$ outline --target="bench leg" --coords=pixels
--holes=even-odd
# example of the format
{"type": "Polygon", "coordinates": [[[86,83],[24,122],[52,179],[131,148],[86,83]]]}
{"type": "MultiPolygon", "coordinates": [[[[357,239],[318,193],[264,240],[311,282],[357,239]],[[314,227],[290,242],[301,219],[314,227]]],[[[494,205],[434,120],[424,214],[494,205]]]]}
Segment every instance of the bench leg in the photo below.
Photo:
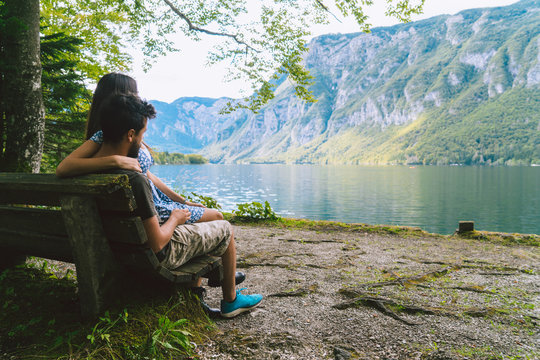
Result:
{"type": "Polygon", "coordinates": [[[207,274],[203,275],[203,277],[207,277],[209,281],[209,284],[213,283],[216,284],[221,284],[221,283],[223,279],[223,267],[220,263],[220,265],[213,269],[209,272],[207,274]]]}
{"type": "Polygon", "coordinates": [[[83,319],[92,319],[102,312],[107,297],[111,294],[117,270],[113,254],[105,235],[95,201],[92,197],[70,196],[63,196],[61,200],[61,209],[72,249],[77,273],[77,278],[82,315],[83,319]]]}

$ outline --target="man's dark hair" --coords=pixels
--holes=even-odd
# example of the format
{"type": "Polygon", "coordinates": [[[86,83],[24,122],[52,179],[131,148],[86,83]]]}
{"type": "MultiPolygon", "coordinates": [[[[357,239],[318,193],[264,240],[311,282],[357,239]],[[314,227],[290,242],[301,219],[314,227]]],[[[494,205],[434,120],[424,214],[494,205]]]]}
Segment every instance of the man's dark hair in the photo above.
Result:
{"type": "Polygon", "coordinates": [[[99,111],[99,118],[105,142],[111,142],[116,143],[120,142],[122,138],[130,129],[134,129],[138,134],[145,124],[145,119],[150,119],[156,116],[155,108],[149,103],[135,95],[128,95],[116,94],[109,97],[101,104],[99,111]]]}

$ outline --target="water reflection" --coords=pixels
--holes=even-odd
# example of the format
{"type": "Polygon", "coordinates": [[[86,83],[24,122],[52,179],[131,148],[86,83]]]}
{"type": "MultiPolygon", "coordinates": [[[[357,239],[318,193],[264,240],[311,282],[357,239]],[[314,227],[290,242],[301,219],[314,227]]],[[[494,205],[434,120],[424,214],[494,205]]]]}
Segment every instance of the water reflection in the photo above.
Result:
{"type": "Polygon", "coordinates": [[[227,212],[235,209],[237,203],[268,200],[275,211],[283,216],[376,224],[389,224],[417,226],[432,232],[451,233],[456,229],[459,220],[475,220],[477,228],[494,231],[540,233],[540,168],[524,167],[422,167],[390,166],[386,167],[354,166],[268,165],[169,165],[152,167],[152,171],[159,176],[171,187],[187,191],[191,191],[215,197],[227,212]]]}

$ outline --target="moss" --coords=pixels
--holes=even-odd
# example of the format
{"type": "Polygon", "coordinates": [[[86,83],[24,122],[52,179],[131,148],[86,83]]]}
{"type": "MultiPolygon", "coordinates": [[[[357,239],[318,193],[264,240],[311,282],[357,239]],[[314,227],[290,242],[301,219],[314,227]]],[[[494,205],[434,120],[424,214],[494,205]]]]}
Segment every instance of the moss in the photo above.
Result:
{"type": "Polygon", "coordinates": [[[484,241],[503,244],[504,245],[517,245],[540,246],[540,235],[531,234],[503,233],[498,232],[478,231],[473,231],[467,232],[461,234],[457,234],[458,237],[464,238],[484,241]]]}
{"type": "Polygon", "coordinates": [[[280,218],[273,220],[261,220],[237,217],[230,213],[224,213],[224,218],[230,222],[237,225],[258,226],[272,226],[284,228],[303,229],[319,232],[342,231],[388,235],[393,235],[405,238],[417,238],[422,237],[439,238],[444,239],[454,237],[484,241],[501,244],[509,246],[514,245],[540,246],[540,235],[530,234],[507,233],[480,231],[475,231],[452,235],[451,236],[431,233],[425,231],[417,227],[381,225],[373,225],[357,223],[348,223],[329,221],[301,219],[287,218],[280,218]]]}
{"type": "Polygon", "coordinates": [[[229,213],[224,213],[224,218],[234,224],[241,225],[256,226],[260,225],[275,226],[283,228],[290,228],[310,230],[318,232],[341,231],[394,235],[398,235],[404,237],[445,237],[442,235],[434,234],[426,232],[421,229],[416,227],[396,226],[383,225],[353,224],[340,222],[317,220],[286,218],[279,218],[275,220],[260,220],[236,217],[229,213]]]}

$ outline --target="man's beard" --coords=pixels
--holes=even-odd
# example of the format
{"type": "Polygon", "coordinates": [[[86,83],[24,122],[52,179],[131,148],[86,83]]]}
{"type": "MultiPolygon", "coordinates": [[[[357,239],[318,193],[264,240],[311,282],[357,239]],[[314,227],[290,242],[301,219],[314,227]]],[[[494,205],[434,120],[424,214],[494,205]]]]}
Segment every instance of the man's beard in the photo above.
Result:
{"type": "Polygon", "coordinates": [[[140,143],[134,142],[131,146],[128,152],[127,156],[133,158],[138,158],[138,156],[139,150],[141,146],[140,143]]]}

